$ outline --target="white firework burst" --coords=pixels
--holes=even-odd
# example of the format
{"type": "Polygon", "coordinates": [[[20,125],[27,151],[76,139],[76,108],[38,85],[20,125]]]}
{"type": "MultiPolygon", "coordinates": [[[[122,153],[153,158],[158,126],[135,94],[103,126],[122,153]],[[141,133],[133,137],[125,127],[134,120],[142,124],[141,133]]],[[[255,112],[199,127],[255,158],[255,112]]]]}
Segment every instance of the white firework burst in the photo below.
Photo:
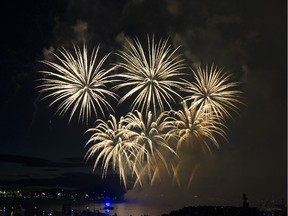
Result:
{"type": "Polygon", "coordinates": [[[171,167],[173,175],[173,181],[177,181],[178,187],[187,177],[187,187],[190,188],[196,170],[198,166],[196,158],[203,154],[202,153],[206,154],[206,152],[212,153],[211,149],[212,145],[219,149],[220,147],[215,135],[218,135],[223,138],[226,139],[225,127],[214,113],[209,113],[205,112],[201,109],[198,109],[194,106],[188,108],[185,101],[183,103],[183,110],[180,110],[174,113],[174,119],[170,120],[167,124],[171,124],[175,127],[169,132],[175,134],[178,138],[176,146],[176,151],[179,157],[177,159],[176,157],[172,158],[171,167]],[[189,167],[193,171],[189,174],[189,167]]]}
{"type": "Polygon", "coordinates": [[[88,150],[86,154],[86,159],[88,160],[96,155],[96,159],[94,165],[94,170],[102,158],[102,166],[103,170],[102,175],[103,179],[106,176],[109,165],[115,171],[119,171],[120,180],[122,180],[125,187],[127,187],[127,177],[132,176],[133,172],[134,164],[137,163],[139,152],[145,151],[141,145],[130,141],[131,131],[126,129],[126,127],[124,124],[124,119],[122,116],[118,122],[116,117],[110,114],[110,119],[107,123],[100,119],[97,120],[97,124],[96,128],[89,129],[88,131],[93,133],[87,144],[88,145],[92,144],[88,150]]]}
{"type": "Polygon", "coordinates": [[[176,127],[169,132],[176,134],[179,138],[177,144],[177,150],[182,147],[180,146],[185,143],[188,145],[195,145],[200,144],[205,152],[207,150],[211,153],[210,148],[209,141],[211,141],[217,148],[221,148],[220,147],[215,137],[216,133],[217,134],[226,139],[226,134],[224,130],[223,131],[224,124],[218,121],[219,119],[213,112],[211,113],[204,112],[202,109],[198,109],[194,106],[189,108],[184,100],[183,105],[183,111],[181,110],[175,112],[175,116],[174,120],[170,121],[170,124],[172,124],[176,127]]]}
{"type": "Polygon", "coordinates": [[[224,73],[222,69],[218,69],[217,66],[212,66],[209,68],[207,65],[205,68],[197,67],[196,70],[192,70],[196,80],[196,82],[190,82],[186,80],[182,80],[186,83],[185,91],[189,93],[189,96],[184,97],[186,102],[190,101],[191,103],[190,108],[195,107],[202,109],[205,113],[209,113],[213,112],[219,117],[223,119],[226,117],[231,117],[230,111],[234,111],[237,112],[238,110],[237,104],[241,103],[241,91],[235,89],[240,83],[230,81],[231,76],[224,73]]]}
{"type": "Polygon", "coordinates": [[[45,98],[50,97],[54,99],[50,104],[50,106],[58,102],[59,104],[57,110],[61,115],[65,114],[69,109],[70,113],[69,123],[70,122],[75,113],[79,112],[78,120],[86,121],[86,124],[92,112],[98,117],[99,110],[104,116],[104,110],[113,110],[108,100],[110,96],[115,99],[117,99],[117,95],[115,93],[108,89],[108,84],[115,81],[110,74],[117,67],[115,66],[107,70],[102,67],[109,55],[105,55],[97,64],[96,62],[99,49],[99,46],[91,52],[91,56],[88,56],[87,47],[84,43],[82,51],[79,47],[74,47],[75,56],[64,48],[59,51],[60,55],[53,54],[59,60],[59,64],[45,60],[41,62],[52,68],[52,71],[39,71],[43,74],[42,83],[40,86],[40,92],[46,93],[45,98]]]}
{"type": "Polygon", "coordinates": [[[181,98],[177,91],[182,89],[184,82],[178,78],[182,75],[181,70],[185,67],[182,60],[179,55],[176,55],[177,48],[173,50],[168,44],[168,40],[160,40],[158,44],[154,42],[154,37],[150,40],[148,36],[148,52],[145,52],[141,44],[137,38],[132,42],[128,41],[129,47],[125,47],[125,50],[118,52],[118,55],[125,61],[118,64],[120,68],[124,69],[123,74],[118,75],[125,80],[117,86],[116,89],[121,88],[126,88],[131,89],[118,101],[121,103],[131,97],[135,97],[130,107],[133,112],[136,109],[146,114],[151,110],[155,115],[158,109],[162,112],[166,103],[171,110],[171,102],[176,102],[175,98],[181,98]]]}
{"type": "Polygon", "coordinates": [[[172,156],[177,156],[176,152],[169,145],[169,140],[172,136],[168,133],[171,129],[171,125],[166,124],[166,119],[170,117],[165,113],[161,113],[156,120],[151,111],[148,112],[147,117],[137,110],[133,113],[128,113],[124,120],[127,122],[127,129],[131,131],[130,140],[134,143],[143,147],[146,151],[138,151],[137,159],[137,163],[135,163],[134,172],[137,177],[134,186],[138,183],[142,186],[142,183],[145,179],[150,181],[151,186],[157,178],[160,180],[162,172],[169,172],[169,162],[172,156]]]}

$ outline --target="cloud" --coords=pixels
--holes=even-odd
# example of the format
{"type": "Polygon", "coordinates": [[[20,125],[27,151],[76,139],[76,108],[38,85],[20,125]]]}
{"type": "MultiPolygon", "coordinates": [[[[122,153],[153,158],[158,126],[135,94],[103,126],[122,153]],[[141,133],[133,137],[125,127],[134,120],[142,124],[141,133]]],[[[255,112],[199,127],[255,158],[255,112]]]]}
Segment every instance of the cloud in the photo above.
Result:
{"type": "Polygon", "coordinates": [[[46,159],[34,157],[25,156],[8,154],[0,154],[0,163],[12,163],[21,164],[25,166],[36,167],[51,167],[60,168],[64,168],[83,167],[88,165],[83,162],[84,161],[71,162],[73,161],[67,162],[54,162],[46,159]]]}
{"type": "Polygon", "coordinates": [[[50,172],[56,172],[60,170],[56,169],[41,169],[41,171],[50,172]]]}
{"type": "Polygon", "coordinates": [[[83,21],[80,19],[79,18],[74,26],[72,26],[72,30],[73,29],[75,33],[79,33],[86,32],[88,28],[88,23],[83,21]]]}
{"type": "Polygon", "coordinates": [[[105,190],[106,194],[110,196],[122,196],[124,193],[124,187],[119,184],[119,179],[117,175],[109,175],[104,179],[98,175],[90,174],[79,172],[73,172],[69,173],[64,173],[60,176],[47,178],[26,178],[29,176],[22,176],[22,178],[15,180],[0,180],[0,184],[2,188],[8,186],[12,187],[13,186],[19,188],[30,187],[47,188],[45,187],[56,188],[69,188],[73,189],[78,190],[78,189],[86,191],[93,191],[97,193],[101,193],[105,190]]]}
{"type": "Polygon", "coordinates": [[[178,1],[174,0],[167,0],[168,4],[167,2],[167,8],[169,12],[173,15],[177,15],[179,14],[180,6],[181,5],[178,1]]]}
{"type": "Polygon", "coordinates": [[[48,48],[44,47],[42,50],[42,51],[44,58],[44,59],[49,60],[51,60],[53,55],[52,54],[55,50],[53,46],[49,46],[48,48]]]}
{"type": "Polygon", "coordinates": [[[210,22],[208,23],[217,24],[237,24],[242,23],[242,19],[241,16],[237,15],[231,15],[227,16],[221,15],[217,15],[213,17],[212,17],[206,21],[210,22]]]}
{"type": "Polygon", "coordinates": [[[16,176],[22,179],[25,178],[31,178],[31,176],[30,175],[26,175],[22,174],[24,175],[21,174],[16,176]]]}
{"type": "Polygon", "coordinates": [[[81,157],[68,157],[63,159],[65,160],[63,161],[66,161],[72,163],[83,163],[83,158],[81,157]]]}

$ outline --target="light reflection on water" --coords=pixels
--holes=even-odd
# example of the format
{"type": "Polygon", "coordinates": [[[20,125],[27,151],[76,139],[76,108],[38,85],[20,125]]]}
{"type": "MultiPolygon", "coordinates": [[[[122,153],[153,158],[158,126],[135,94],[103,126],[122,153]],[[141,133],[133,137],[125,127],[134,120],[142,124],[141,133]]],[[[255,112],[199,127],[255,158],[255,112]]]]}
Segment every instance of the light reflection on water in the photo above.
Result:
{"type": "MultiPolygon", "coordinates": [[[[115,208],[112,210],[110,210],[110,215],[115,215],[113,214],[117,213],[117,216],[139,216],[144,215],[155,216],[159,216],[165,213],[169,213],[170,211],[175,209],[171,209],[171,206],[159,205],[148,204],[132,203],[125,202],[123,203],[114,203],[111,205],[115,208]]],[[[99,203],[95,203],[97,204],[90,204],[86,206],[84,205],[75,206],[75,211],[78,211],[82,209],[88,209],[92,211],[96,208],[96,210],[103,209],[103,204],[99,203]]]]}
{"type": "Polygon", "coordinates": [[[12,209],[7,207],[5,209],[1,206],[0,216],[17,216],[21,215],[42,216],[59,216],[57,215],[76,216],[76,212],[88,211],[92,212],[94,211],[104,213],[106,212],[107,214],[112,216],[116,214],[118,216],[139,216],[143,215],[156,216],[160,216],[165,213],[169,213],[170,211],[175,209],[168,205],[143,204],[137,203],[138,202],[131,203],[127,202],[117,203],[112,203],[113,209],[108,212],[104,208],[104,203],[91,203],[93,202],[85,203],[75,203],[67,205],[67,203],[65,208],[74,209],[68,213],[66,210],[64,214],[62,212],[64,204],[60,203],[55,204],[50,202],[43,203],[37,203],[38,205],[33,207],[35,211],[31,211],[31,206],[34,206],[30,202],[30,208],[28,215],[27,210],[25,215],[25,208],[27,208],[24,203],[22,210],[18,207],[14,207],[14,210],[10,210],[12,209]]]}

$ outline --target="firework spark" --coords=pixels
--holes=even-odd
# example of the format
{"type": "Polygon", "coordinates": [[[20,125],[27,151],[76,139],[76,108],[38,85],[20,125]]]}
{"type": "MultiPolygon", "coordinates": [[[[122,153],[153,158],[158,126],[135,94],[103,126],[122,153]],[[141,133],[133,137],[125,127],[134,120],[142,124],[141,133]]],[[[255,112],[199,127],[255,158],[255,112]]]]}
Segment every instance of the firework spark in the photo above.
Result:
{"type": "Polygon", "coordinates": [[[112,164],[113,171],[119,171],[120,182],[122,180],[125,187],[127,187],[127,177],[132,175],[134,165],[138,161],[137,155],[144,150],[142,146],[134,142],[130,142],[131,131],[126,129],[126,127],[123,123],[125,118],[121,117],[118,123],[117,120],[113,115],[110,115],[110,119],[107,123],[100,119],[97,120],[97,124],[96,128],[89,129],[88,131],[93,133],[87,144],[88,145],[92,143],[92,146],[88,150],[86,156],[87,161],[94,156],[97,156],[96,160],[94,164],[94,170],[102,158],[102,166],[103,170],[102,175],[103,179],[106,176],[109,165],[112,164]]]}
{"type": "Polygon", "coordinates": [[[189,108],[188,107],[185,101],[183,103],[183,111],[181,110],[175,112],[175,117],[170,124],[172,124],[176,127],[169,133],[175,133],[179,138],[177,144],[177,149],[179,149],[184,142],[189,145],[204,144],[200,146],[202,146],[204,151],[208,150],[210,153],[211,151],[208,140],[212,142],[217,148],[221,148],[220,147],[214,135],[217,134],[224,138],[227,136],[224,130],[223,131],[224,124],[218,121],[218,117],[213,113],[209,113],[205,112],[201,109],[197,109],[193,106],[189,108]]]}
{"type": "Polygon", "coordinates": [[[146,117],[142,115],[142,113],[136,110],[135,113],[128,113],[125,119],[127,123],[127,127],[131,132],[131,138],[132,142],[143,147],[146,151],[139,151],[137,156],[139,163],[135,163],[134,171],[137,176],[134,186],[138,183],[142,186],[143,179],[148,179],[152,185],[156,179],[161,177],[161,173],[164,171],[169,171],[168,162],[171,157],[166,156],[177,156],[176,152],[169,146],[169,139],[172,137],[169,133],[170,129],[170,125],[166,124],[166,119],[170,117],[165,113],[160,114],[154,121],[154,117],[151,111],[149,111],[146,117]]]}
{"type": "Polygon", "coordinates": [[[189,93],[189,96],[184,97],[185,101],[191,101],[191,105],[190,108],[194,107],[198,107],[198,109],[202,109],[205,113],[209,113],[213,112],[219,117],[223,119],[226,117],[232,117],[229,111],[233,111],[237,112],[238,110],[237,104],[241,103],[240,99],[241,97],[241,92],[233,89],[238,86],[238,82],[230,82],[231,75],[224,74],[222,70],[217,68],[217,67],[212,65],[210,68],[207,65],[204,69],[199,66],[194,70],[192,70],[196,80],[196,83],[192,82],[188,82],[187,80],[183,80],[186,84],[185,91],[189,93]]]}
{"type": "Polygon", "coordinates": [[[182,60],[179,55],[176,55],[177,47],[174,51],[168,44],[168,40],[160,40],[158,44],[154,42],[154,37],[151,41],[148,36],[148,55],[144,50],[138,39],[134,39],[134,43],[127,40],[129,47],[125,47],[125,51],[121,51],[117,54],[124,60],[124,62],[117,64],[126,71],[125,73],[118,75],[125,80],[124,82],[119,84],[116,88],[122,88],[127,87],[131,89],[120,99],[119,103],[121,103],[132,96],[137,95],[131,105],[132,112],[136,109],[146,114],[151,111],[155,114],[157,113],[157,109],[160,109],[160,112],[164,111],[164,105],[166,104],[171,109],[170,103],[175,102],[175,98],[182,98],[176,91],[182,89],[183,82],[177,78],[183,74],[180,71],[185,68],[182,60]]]}
{"type": "Polygon", "coordinates": [[[111,119],[106,123],[102,120],[97,120],[97,127],[87,130],[93,133],[87,144],[88,145],[92,143],[92,145],[88,150],[86,156],[87,160],[95,156],[96,156],[96,160],[94,164],[94,170],[102,158],[102,166],[103,170],[102,177],[105,178],[109,166],[112,166],[112,169],[119,171],[120,177],[126,188],[128,176],[131,176],[131,180],[135,179],[134,187],[138,184],[142,187],[144,181],[148,181],[152,184],[156,179],[160,177],[162,171],[169,171],[166,155],[177,155],[175,151],[169,146],[168,142],[171,137],[169,133],[163,131],[169,131],[169,125],[167,126],[165,122],[166,116],[163,112],[154,122],[152,113],[149,111],[147,118],[143,117],[142,113],[135,111],[135,113],[128,113],[125,117],[121,117],[119,123],[113,115],[110,116],[111,119]]]}
{"type": "Polygon", "coordinates": [[[189,108],[184,100],[183,105],[183,111],[181,110],[174,112],[174,119],[170,120],[167,124],[171,124],[175,126],[171,129],[170,133],[174,133],[178,138],[176,145],[176,151],[179,157],[177,158],[174,157],[171,166],[172,171],[173,175],[173,181],[176,181],[179,186],[181,186],[179,177],[183,178],[182,171],[183,167],[191,166],[192,172],[188,178],[188,187],[190,187],[197,165],[192,170],[193,159],[195,162],[195,152],[200,153],[205,153],[207,152],[212,153],[211,148],[211,143],[219,150],[220,146],[215,136],[216,134],[226,139],[226,134],[223,128],[224,126],[219,120],[219,119],[213,112],[211,113],[204,112],[202,109],[198,109],[194,106],[189,108]]]}
{"type": "Polygon", "coordinates": [[[59,55],[54,54],[56,58],[60,61],[60,64],[44,60],[43,63],[55,70],[51,71],[40,71],[45,76],[40,80],[43,82],[39,87],[41,88],[40,92],[48,93],[44,98],[51,97],[55,99],[50,104],[50,106],[60,101],[57,111],[61,115],[65,114],[68,110],[71,110],[69,121],[70,122],[74,114],[79,110],[79,115],[78,120],[86,121],[86,124],[93,110],[97,118],[99,110],[104,116],[104,109],[113,110],[107,99],[111,95],[115,100],[117,96],[114,92],[107,89],[107,85],[114,81],[109,74],[116,68],[115,66],[107,70],[101,68],[110,54],[104,56],[97,65],[96,61],[99,49],[99,46],[93,50],[89,58],[86,45],[84,43],[82,53],[80,48],[74,46],[75,56],[73,56],[70,52],[63,48],[59,55]]]}
{"type": "Polygon", "coordinates": [[[86,44],[82,49],[74,46],[75,56],[65,49],[55,56],[60,64],[48,61],[41,62],[53,69],[53,71],[40,71],[45,77],[41,79],[40,92],[46,93],[45,98],[53,97],[54,101],[49,106],[59,103],[57,110],[61,116],[70,111],[69,123],[75,114],[79,112],[78,120],[86,121],[86,124],[93,113],[98,118],[98,111],[104,116],[104,110],[114,110],[108,101],[109,96],[117,100],[118,95],[109,89],[111,83],[115,86],[110,89],[128,89],[127,93],[119,100],[119,105],[133,96],[134,98],[130,107],[132,111],[118,121],[115,116],[110,115],[110,119],[106,122],[100,119],[96,120],[96,127],[88,130],[92,135],[85,146],[89,146],[85,158],[88,160],[95,157],[94,169],[101,164],[102,170],[102,179],[106,176],[109,168],[119,173],[119,178],[127,189],[128,180],[134,180],[134,187],[138,185],[143,186],[144,182],[149,181],[151,185],[165,175],[171,177],[180,185],[180,179],[183,175],[183,168],[189,166],[193,173],[185,173],[189,188],[198,166],[195,152],[212,153],[212,147],[220,148],[217,137],[226,139],[225,117],[231,117],[230,111],[238,111],[237,104],[241,103],[241,92],[236,90],[238,83],[230,81],[231,76],[224,73],[215,66],[203,68],[199,67],[192,71],[195,77],[196,83],[179,77],[185,74],[180,71],[185,68],[183,61],[176,52],[179,48],[173,49],[168,45],[168,40],[156,42],[148,37],[147,53],[143,48],[138,39],[128,43],[128,47],[117,53],[123,61],[107,70],[102,68],[109,54],[105,56],[96,64],[99,46],[88,56],[86,44]],[[183,101],[179,91],[189,93],[184,99],[183,104],[183,110],[174,111],[171,105],[179,100],[183,101]],[[124,73],[112,76],[111,74],[117,67],[122,68],[124,73]],[[122,82],[117,85],[115,77],[120,77],[122,82]],[[164,111],[168,105],[170,112],[164,111]]]}

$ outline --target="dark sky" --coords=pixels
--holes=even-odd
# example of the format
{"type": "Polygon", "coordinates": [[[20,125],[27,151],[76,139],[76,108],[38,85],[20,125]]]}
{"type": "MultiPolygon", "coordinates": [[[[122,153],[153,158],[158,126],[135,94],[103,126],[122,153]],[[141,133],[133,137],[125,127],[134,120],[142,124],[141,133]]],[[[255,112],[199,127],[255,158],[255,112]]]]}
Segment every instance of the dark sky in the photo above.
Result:
{"type": "MultiPolygon", "coordinates": [[[[62,187],[100,190],[105,189],[115,193],[121,192],[117,176],[111,174],[106,180],[100,182],[99,169],[92,175],[92,165],[84,161],[85,150],[84,146],[88,137],[83,134],[88,127],[73,121],[68,125],[67,117],[62,118],[54,114],[56,107],[48,107],[49,101],[41,101],[36,88],[40,74],[36,72],[44,68],[38,61],[50,57],[46,53],[64,47],[70,50],[72,43],[80,46],[84,40],[90,46],[101,44],[101,54],[103,55],[121,48],[125,36],[136,37],[145,43],[147,34],[154,34],[156,39],[169,37],[169,42],[176,47],[181,45],[180,52],[184,53],[184,57],[188,65],[200,63],[207,64],[216,64],[233,74],[234,78],[242,83],[241,88],[245,96],[245,106],[241,106],[240,114],[234,116],[234,120],[228,121],[228,135],[229,143],[220,143],[222,148],[201,165],[191,189],[187,191],[172,189],[145,189],[141,191],[129,191],[127,197],[140,197],[144,194],[153,197],[166,197],[172,191],[186,198],[190,204],[241,204],[242,193],[247,193],[250,202],[255,205],[261,201],[286,198],[287,192],[287,67],[287,4],[284,0],[269,1],[245,0],[222,0],[218,1],[202,0],[106,0],[29,0],[3,2],[0,40],[1,101],[0,186],[36,187],[62,187]]],[[[113,54],[110,59],[111,63],[116,58],[113,54]]]]}

